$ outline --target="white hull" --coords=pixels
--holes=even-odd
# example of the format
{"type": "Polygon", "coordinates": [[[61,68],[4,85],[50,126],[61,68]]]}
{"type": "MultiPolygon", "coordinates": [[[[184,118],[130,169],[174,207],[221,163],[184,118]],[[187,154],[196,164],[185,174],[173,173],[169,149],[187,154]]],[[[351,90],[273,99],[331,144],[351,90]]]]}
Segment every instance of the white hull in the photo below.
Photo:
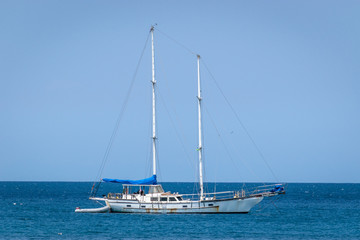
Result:
{"type": "Polygon", "coordinates": [[[247,213],[257,204],[263,200],[263,197],[250,197],[252,198],[236,199],[213,200],[205,201],[185,201],[173,203],[141,203],[135,200],[134,201],[124,200],[107,199],[105,200],[107,204],[110,208],[111,212],[122,213],[159,213],[168,214],[175,213],[179,214],[190,213],[247,213]]]}

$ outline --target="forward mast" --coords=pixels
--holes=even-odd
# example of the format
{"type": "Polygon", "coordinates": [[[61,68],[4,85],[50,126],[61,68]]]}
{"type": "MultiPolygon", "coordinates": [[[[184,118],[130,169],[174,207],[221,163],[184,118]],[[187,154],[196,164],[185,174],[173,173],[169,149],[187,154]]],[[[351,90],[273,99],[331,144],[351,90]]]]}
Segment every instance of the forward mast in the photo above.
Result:
{"type": "Polygon", "coordinates": [[[152,131],[153,129],[152,136],[152,141],[153,169],[153,175],[156,175],[156,115],[155,92],[155,87],[156,83],[155,78],[155,62],[154,43],[154,26],[152,26],[150,32],[151,30],[151,34],[152,58],[152,103],[152,131]]]}

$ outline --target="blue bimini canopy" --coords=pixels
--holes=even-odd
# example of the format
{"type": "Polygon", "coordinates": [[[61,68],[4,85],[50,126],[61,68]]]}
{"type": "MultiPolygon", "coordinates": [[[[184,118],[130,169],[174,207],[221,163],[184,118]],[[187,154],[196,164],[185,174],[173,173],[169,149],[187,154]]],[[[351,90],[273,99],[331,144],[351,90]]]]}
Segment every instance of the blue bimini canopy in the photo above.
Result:
{"type": "Polygon", "coordinates": [[[106,182],[117,183],[126,184],[143,185],[156,185],[157,183],[156,175],[153,175],[152,177],[144,179],[138,180],[125,180],[115,179],[103,178],[102,181],[106,182]]]}

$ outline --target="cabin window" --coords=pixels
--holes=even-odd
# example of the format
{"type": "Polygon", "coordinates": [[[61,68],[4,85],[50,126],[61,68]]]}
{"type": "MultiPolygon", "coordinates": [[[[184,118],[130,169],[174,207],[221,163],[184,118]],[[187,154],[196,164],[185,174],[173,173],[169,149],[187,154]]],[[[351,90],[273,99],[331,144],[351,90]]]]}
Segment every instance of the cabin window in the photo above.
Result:
{"type": "Polygon", "coordinates": [[[171,197],[170,196],[169,201],[176,201],[175,197],[171,197]]]}
{"type": "Polygon", "coordinates": [[[182,201],[182,197],[178,197],[176,198],[180,201],[182,201]]]}
{"type": "Polygon", "coordinates": [[[187,205],[183,205],[183,208],[187,208],[187,205]]]}
{"type": "Polygon", "coordinates": [[[162,197],[161,196],[160,201],[167,201],[167,197],[162,197]]]}
{"type": "Polygon", "coordinates": [[[145,208],[146,206],[141,205],[143,206],[140,207],[145,208]]]}
{"type": "Polygon", "coordinates": [[[131,207],[131,205],[127,205],[127,207],[131,207]]]}
{"type": "Polygon", "coordinates": [[[158,201],[158,198],[156,197],[151,197],[151,201],[158,201]]]}
{"type": "Polygon", "coordinates": [[[213,206],[213,204],[208,204],[208,206],[213,206]]]}

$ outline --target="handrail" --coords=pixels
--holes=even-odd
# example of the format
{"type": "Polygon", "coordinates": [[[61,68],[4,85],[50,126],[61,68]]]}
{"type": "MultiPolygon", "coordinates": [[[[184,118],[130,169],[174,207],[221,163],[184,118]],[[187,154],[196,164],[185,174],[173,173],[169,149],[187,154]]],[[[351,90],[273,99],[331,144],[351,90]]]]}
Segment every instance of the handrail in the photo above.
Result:
{"type": "MultiPolygon", "coordinates": [[[[273,185],[258,186],[246,191],[242,189],[238,191],[228,191],[203,193],[204,200],[226,199],[227,198],[242,198],[251,197],[268,196],[272,196],[285,193],[284,184],[271,184],[273,185]]],[[[116,193],[109,193],[107,196],[108,199],[123,199],[125,195],[126,196],[130,196],[130,199],[137,199],[134,194],[116,193]]],[[[189,199],[184,200],[194,200],[200,197],[201,193],[189,194],[176,194],[174,195],[185,197],[189,197],[189,199]]]]}
{"type": "Polygon", "coordinates": [[[275,186],[280,185],[278,186],[282,186],[285,184],[281,183],[277,183],[277,184],[266,185],[262,185],[255,187],[258,188],[263,188],[275,186]]]}
{"type": "MultiPolygon", "coordinates": [[[[208,193],[203,193],[204,195],[207,194],[220,194],[229,193],[233,193],[236,191],[226,191],[222,192],[218,192],[208,193]]],[[[182,196],[199,195],[199,193],[195,193],[197,194],[179,194],[182,196]]]]}

